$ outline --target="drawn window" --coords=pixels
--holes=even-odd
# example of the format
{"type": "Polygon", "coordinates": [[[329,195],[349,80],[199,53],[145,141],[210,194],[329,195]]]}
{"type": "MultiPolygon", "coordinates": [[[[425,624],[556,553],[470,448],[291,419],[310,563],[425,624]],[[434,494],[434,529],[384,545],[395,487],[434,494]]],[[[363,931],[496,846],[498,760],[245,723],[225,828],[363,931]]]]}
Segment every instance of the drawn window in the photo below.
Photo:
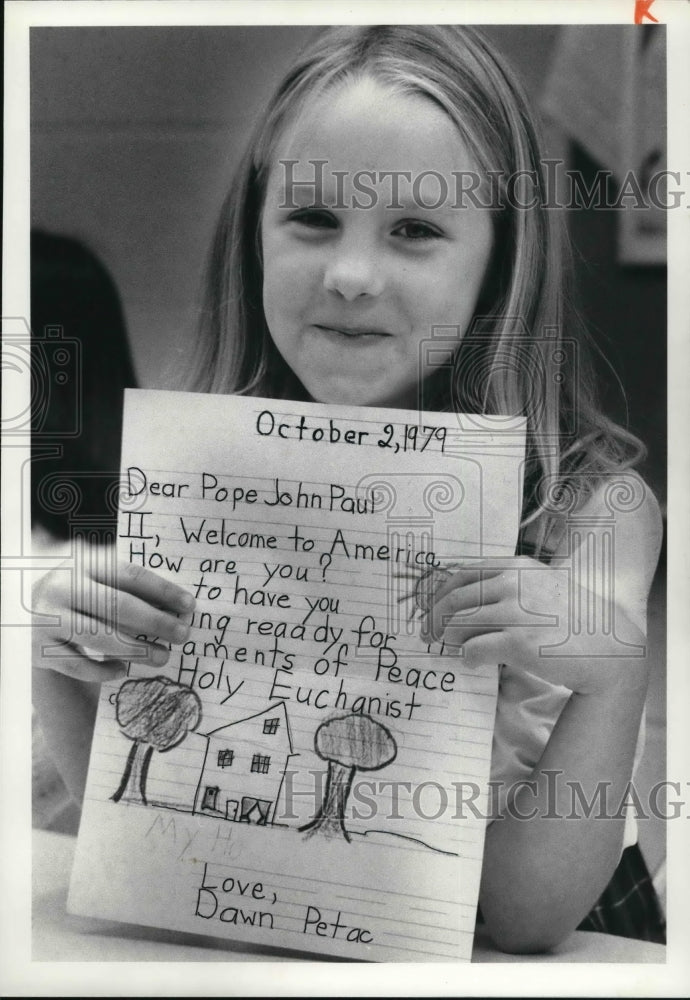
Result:
{"type": "Polygon", "coordinates": [[[268,773],[270,764],[270,756],[266,756],[259,754],[254,754],[252,758],[251,767],[251,772],[261,773],[263,774],[268,773]]]}
{"type": "Polygon", "coordinates": [[[226,750],[219,750],[217,758],[217,767],[224,768],[232,766],[234,758],[234,750],[224,749],[226,750]]]}
{"type": "Polygon", "coordinates": [[[264,721],[263,728],[263,733],[269,735],[274,735],[277,731],[279,724],[279,718],[272,718],[264,721]]]}

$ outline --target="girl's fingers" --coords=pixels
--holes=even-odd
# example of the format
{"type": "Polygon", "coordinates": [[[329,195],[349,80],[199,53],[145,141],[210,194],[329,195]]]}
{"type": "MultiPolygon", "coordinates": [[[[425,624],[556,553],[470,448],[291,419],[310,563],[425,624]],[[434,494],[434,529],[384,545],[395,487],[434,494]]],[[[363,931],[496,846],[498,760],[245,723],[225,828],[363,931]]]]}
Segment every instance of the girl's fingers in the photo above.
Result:
{"type": "Polygon", "coordinates": [[[136,596],[100,583],[94,583],[89,592],[89,602],[87,606],[77,606],[78,610],[86,614],[111,630],[116,628],[119,635],[126,636],[134,636],[142,634],[163,641],[182,644],[189,635],[189,625],[170,614],[153,606],[136,596]]]}
{"type": "Polygon", "coordinates": [[[469,638],[463,646],[462,653],[463,663],[472,670],[482,666],[497,665],[506,661],[506,654],[505,633],[495,632],[469,638]]]}
{"type": "Polygon", "coordinates": [[[161,666],[168,660],[170,652],[165,646],[135,639],[134,635],[128,635],[77,611],[71,611],[69,621],[69,627],[63,627],[57,637],[53,630],[35,629],[36,654],[43,660],[42,665],[50,667],[53,662],[61,659],[58,650],[61,645],[66,646],[67,654],[80,654],[86,659],[92,654],[103,655],[112,660],[130,660],[154,666],[161,666]]]}
{"type": "Polygon", "coordinates": [[[196,604],[194,597],[181,586],[166,580],[149,570],[126,563],[118,563],[117,588],[157,607],[174,612],[187,613],[192,612],[196,604]]]}
{"type": "Polygon", "coordinates": [[[472,624],[468,624],[464,615],[452,619],[447,625],[441,637],[445,647],[452,650],[460,648],[471,639],[477,636],[488,634],[502,634],[503,626],[496,619],[490,620],[482,620],[490,617],[483,613],[486,609],[478,609],[477,615],[472,624]]]}
{"type": "Polygon", "coordinates": [[[447,650],[456,651],[464,647],[469,640],[481,636],[491,634],[501,634],[490,626],[464,627],[456,627],[450,626],[443,635],[443,642],[447,650]]]}
{"type": "Polygon", "coordinates": [[[116,562],[113,548],[84,547],[77,555],[76,565],[70,561],[43,577],[33,589],[33,609],[37,617],[33,638],[33,662],[37,667],[53,670],[75,679],[92,682],[113,680],[126,674],[125,660],[154,668],[164,666],[171,653],[167,644],[184,642],[190,627],[174,615],[192,612],[196,602],[184,589],[143,568],[116,562]],[[137,635],[146,635],[151,641],[136,640],[137,635]]]}
{"type": "Polygon", "coordinates": [[[496,604],[500,601],[503,589],[503,583],[501,575],[497,573],[489,578],[482,578],[457,587],[451,591],[437,597],[425,623],[423,630],[423,636],[439,642],[443,637],[449,623],[454,619],[459,622],[456,618],[460,612],[464,612],[464,625],[473,626],[482,607],[496,604]]]}
{"type": "Polygon", "coordinates": [[[65,656],[51,657],[45,666],[70,678],[91,683],[103,683],[124,677],[127,671],[126,663],[116,660],[110,660],[101,664],[88,659],[76,652],[70,657],[67,645],[65,656]]]}
{"type": "Polygon", "coordinates": [[[92,649],[86,650],[75,641],[56,641],[53,635],[42,629],[34,629],[32,640],[32,667],[54,671],[75,679],[91,682],[102,682],[116,679],[126,674],[126,665],[122,660],[108,656],[105,660],[91,659],[90,655],[97,657],[104,655],[92,649]]]}
{"type": "Polygon", "coordinates": [[[180,586],[167,580],[150,570],[130,563],[115,562],[109,558],[97,558],[90,561],[89,569],[91,577],[98,582],[132,595],[158,608],[181,613],[191,612],[195,606],[195,599],[190,593],[180,586]]]}
{"type": "Polygon", "coordinates": [[[434,599],[438,601],[456,589],[466,587],[481,581],[488,581],[503,574],[504,568],[492,568],[488,563],[485,566],[453,567],[454,571],[452,575],[441,583],[434,594],[434,599]]]}

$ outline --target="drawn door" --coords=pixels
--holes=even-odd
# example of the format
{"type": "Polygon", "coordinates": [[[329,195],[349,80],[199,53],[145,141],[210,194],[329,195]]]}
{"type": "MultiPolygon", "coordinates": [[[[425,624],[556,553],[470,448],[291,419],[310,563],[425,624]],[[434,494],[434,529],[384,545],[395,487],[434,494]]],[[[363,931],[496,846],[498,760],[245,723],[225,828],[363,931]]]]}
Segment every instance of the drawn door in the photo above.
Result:
{"type": "Polygon", "coordinates": [[[227,799],[226,802],[225,819],[232,821],[236,821],[239,804],[238,800],[234,799],[227,799]]]}
{"type": "Polygon", "coordinates": [[[251,823],[258,825],[267,825],[271,807],[273,803],[269,800],[263,800],[248,796],[242,797],[242,805],[240,817],[240,821],[251,823]]]}
{"type": "Polygon", "coordinates": [[[220,791],[219,786],[206,786],[202,803],[202,810],[216,811],[217,797],[220,791]]]}

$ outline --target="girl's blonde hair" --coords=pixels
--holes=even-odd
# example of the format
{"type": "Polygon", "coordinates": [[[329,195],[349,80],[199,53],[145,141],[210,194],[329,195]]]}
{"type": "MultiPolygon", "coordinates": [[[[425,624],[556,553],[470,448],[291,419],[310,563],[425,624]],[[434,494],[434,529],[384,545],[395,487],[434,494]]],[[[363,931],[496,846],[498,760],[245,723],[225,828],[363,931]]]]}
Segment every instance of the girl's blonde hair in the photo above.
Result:
{"type": "Polygon", "coordinates": [[[424,96],[442,108],[457,127],[474,158],[480,176],[492,170],[499,194],[493,215],[494,250],[470,330],[462,332],[451,371],[439,371],[424,388],[424,407],[527,416],[528,438],[522,525],[531,525],[531,550],[544,554],[553,519],[570,506],[563,498],[580,502],[593,492],[603,475],[633,465],[645,452],[634,436],[605,417],[595,401],[591,366],[585,349],[586,332],[570,304],[563,213],[550,208],[538,129],[522,88],[479,31],[461,26],[394,25],[330,28],[310,44],[285,77],[259,120],[221,211],[208,262],[198,347],[184,387],[199,391],[303,399],[305,392],[274,346],[263,313],[260,226],[267,181],[278,141],[308,103],[332,88],[368,75],[402,93],[424,96]],[[516,177],[531,177],[536,206],[526,210],[511,205],[506,186],[516,177]]]}

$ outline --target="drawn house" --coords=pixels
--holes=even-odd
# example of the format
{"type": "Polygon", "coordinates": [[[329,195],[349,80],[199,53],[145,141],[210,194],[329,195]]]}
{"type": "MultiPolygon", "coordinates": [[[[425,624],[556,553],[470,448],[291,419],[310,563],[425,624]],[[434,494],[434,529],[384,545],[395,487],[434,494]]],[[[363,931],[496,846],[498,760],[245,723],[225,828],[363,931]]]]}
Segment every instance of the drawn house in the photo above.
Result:
{"type": "Polygon", "coordinates": [[[252,716],[225,725],[207,734],[207,749],[194,803],[194,812],[231,821],[270,825],[273,821],[289,758],[294,754],[285,704],[281,701],[252,716]]]}

